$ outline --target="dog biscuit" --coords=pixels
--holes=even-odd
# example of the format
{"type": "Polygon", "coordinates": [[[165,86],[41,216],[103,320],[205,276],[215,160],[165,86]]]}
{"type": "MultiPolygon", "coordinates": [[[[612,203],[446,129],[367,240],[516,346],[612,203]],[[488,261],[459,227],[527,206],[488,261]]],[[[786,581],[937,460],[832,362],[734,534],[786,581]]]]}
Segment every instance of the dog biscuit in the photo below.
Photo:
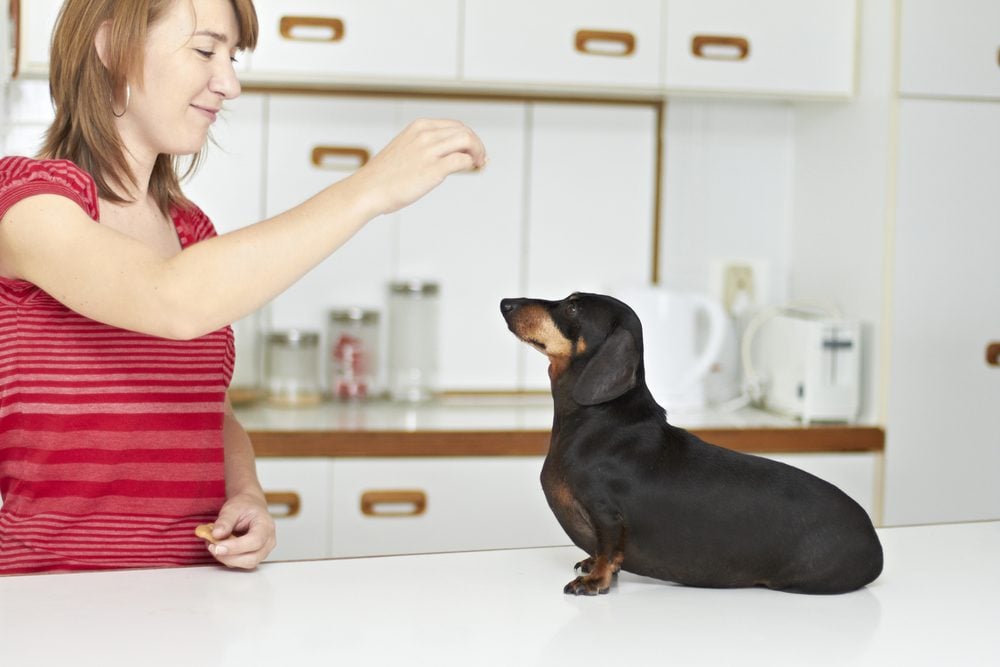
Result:
{"type": "Polygon", "coordinates": [[[201,524],[196,527],[194,532],[196,536],[213,544],[217,544],[219,542],[211,535],[214,528],[214,524],[201,524]]]}

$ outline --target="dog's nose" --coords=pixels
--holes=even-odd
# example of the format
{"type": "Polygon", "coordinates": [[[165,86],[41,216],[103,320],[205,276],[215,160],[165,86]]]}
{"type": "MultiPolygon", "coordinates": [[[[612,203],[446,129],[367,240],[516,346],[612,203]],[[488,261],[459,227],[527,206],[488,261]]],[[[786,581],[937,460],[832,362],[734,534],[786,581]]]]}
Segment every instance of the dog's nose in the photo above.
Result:
{"type": "Polygon", "coordinates": [[[505,314],[512,312],[515,308],[517,303],[515,299],[502,299],[500,304],[501,312],[505,314]]]}

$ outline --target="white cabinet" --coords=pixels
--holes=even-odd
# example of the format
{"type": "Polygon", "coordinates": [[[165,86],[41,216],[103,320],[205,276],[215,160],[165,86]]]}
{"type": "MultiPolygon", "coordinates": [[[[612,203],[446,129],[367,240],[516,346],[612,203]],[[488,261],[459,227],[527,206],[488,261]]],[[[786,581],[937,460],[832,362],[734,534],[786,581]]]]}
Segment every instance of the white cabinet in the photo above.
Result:
{"type": "Polygon", "coordinates": [[[441,285],[438,351],[440,386],[450,390],[513,389],[517,382],[517,360],[521,344],[510,334],[499,314],[499,299],[519,294],[522,267],[525,140],[526,105],[519,103],[476,103],[418,100],[400,102],[403,118],[458,118],[475,130],[489,150],[489,164],[481,171],[455,174],[427,196],[399,213],[399,253],[396,274],[403,278],[431,278],[441,285]]]}
{"type": "Polygon", "coordinates": [[[660,36],[660,3],[647,0],[622,0],[612,3],[601,0],[547,0],[543,2],[528,0],[465,0],[465,17],[463,81],[569,85],[590,85],[657,88],[659,82],[660,36]]]}
{"type": "Polygon", "coordinates": [[[1000,338],[1000,267],[997,257],[1000,239],[1000,103],[902,99],[900,104],[900,117],[889,387],[886,457],[886,520],[891,524],[985,519],[1000,516],[1000,497],[996,481],[1000,460],[1000,369],[985,362],[986,345],[1000,338]]]}
{"type": "MultiPolygon", "coordinates": [[[[269,216],[280,213],[304,201],[329,185],[350,175],[393,138],[404,125],[396,102],[365,99],[345,99],[315,96],[275,96],[270,97],[267,150],[266,211],[269,216]]],[[[388,281],[393,277],[397,237],[395,216],[385,216],[371,221],[343,246],[272,302],[272,318],[277,328],[294,327],[323,330],[326,310],[353,305],[382,308],[388,281]]]]}
{"type": "Polygon", "coordinates": [[[51,38],[58,14],[63,4],[63,0],[22,0],[19,4],[19,18],[18,69],[20,75],[46,77],[48,72],[51,38]]]}
{"type": "Polygon", "coordinates": [[[857,0],[665,0],[665,85],[667,92],[708,92],[762,94],[780,96],[850,97],[854,90],[855,56],[857,0]]]}
{"type": "Polygon", "coordinates": [[[1000,4],[994,0],[952,0],[948,3],[937,0],[902,0],[900,12],[900,93],[904,95],[1000,98],[1000,4]]]}
{"type": "Polygon", "coordinates": [[[454,80],[457,76],[459,0],[308,0],[288,2],[266,0],[256,4],[261,29],[258,47],[251,57],[248,80],[265,79],[283,81],[316,78],[342,80],[346,78],[419,79],[454,80]]]}
{"type": "Polygon", "coordinates": [[[337,557],[563,545],[570,543],[545,501],[539,479],[542,457],[471,457],[462,459],[437,458],[387,459],[338,459],[333,462],[332,554],[337,557]]]}
{"type": "Polygon", "coordinates": [[[330,487],[331,463],[329,459],[297,458],[258,458],[256,463],[258,476],[269,503],[269,510],[275,519],[277,546],[268,557],[268,561],[322,558],[331,556],[331,491],[330,487]]]}

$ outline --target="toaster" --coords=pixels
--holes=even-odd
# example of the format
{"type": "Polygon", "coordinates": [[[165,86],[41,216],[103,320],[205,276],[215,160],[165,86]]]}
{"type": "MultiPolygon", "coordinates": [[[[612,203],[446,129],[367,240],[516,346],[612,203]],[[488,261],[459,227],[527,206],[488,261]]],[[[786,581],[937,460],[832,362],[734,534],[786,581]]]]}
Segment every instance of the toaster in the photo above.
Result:
{"type": "Polygon", "coordinates": [[[861,377],[861,327],[859,322],[788,311],[774,316],[758,331],[754,357],[760,382],[761,400],[763,408],[801,419],[804,423],[819,422],[854,422],[859,414],[861,377]]]}

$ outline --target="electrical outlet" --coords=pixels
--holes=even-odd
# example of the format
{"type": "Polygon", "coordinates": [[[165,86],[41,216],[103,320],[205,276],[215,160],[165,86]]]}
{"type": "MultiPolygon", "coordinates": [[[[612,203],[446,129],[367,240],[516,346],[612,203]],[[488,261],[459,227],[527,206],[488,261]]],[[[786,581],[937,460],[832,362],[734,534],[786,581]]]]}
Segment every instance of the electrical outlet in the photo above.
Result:
{"type": "Polygon", "coordinates": [[[766,300],[766,279],[767,263],[763,260],[718,259],[711,262],[710,271],[710,292],[722,305],[728,314],[735,316],[745,314],[750,310],[762,306],[766,300]]]}

